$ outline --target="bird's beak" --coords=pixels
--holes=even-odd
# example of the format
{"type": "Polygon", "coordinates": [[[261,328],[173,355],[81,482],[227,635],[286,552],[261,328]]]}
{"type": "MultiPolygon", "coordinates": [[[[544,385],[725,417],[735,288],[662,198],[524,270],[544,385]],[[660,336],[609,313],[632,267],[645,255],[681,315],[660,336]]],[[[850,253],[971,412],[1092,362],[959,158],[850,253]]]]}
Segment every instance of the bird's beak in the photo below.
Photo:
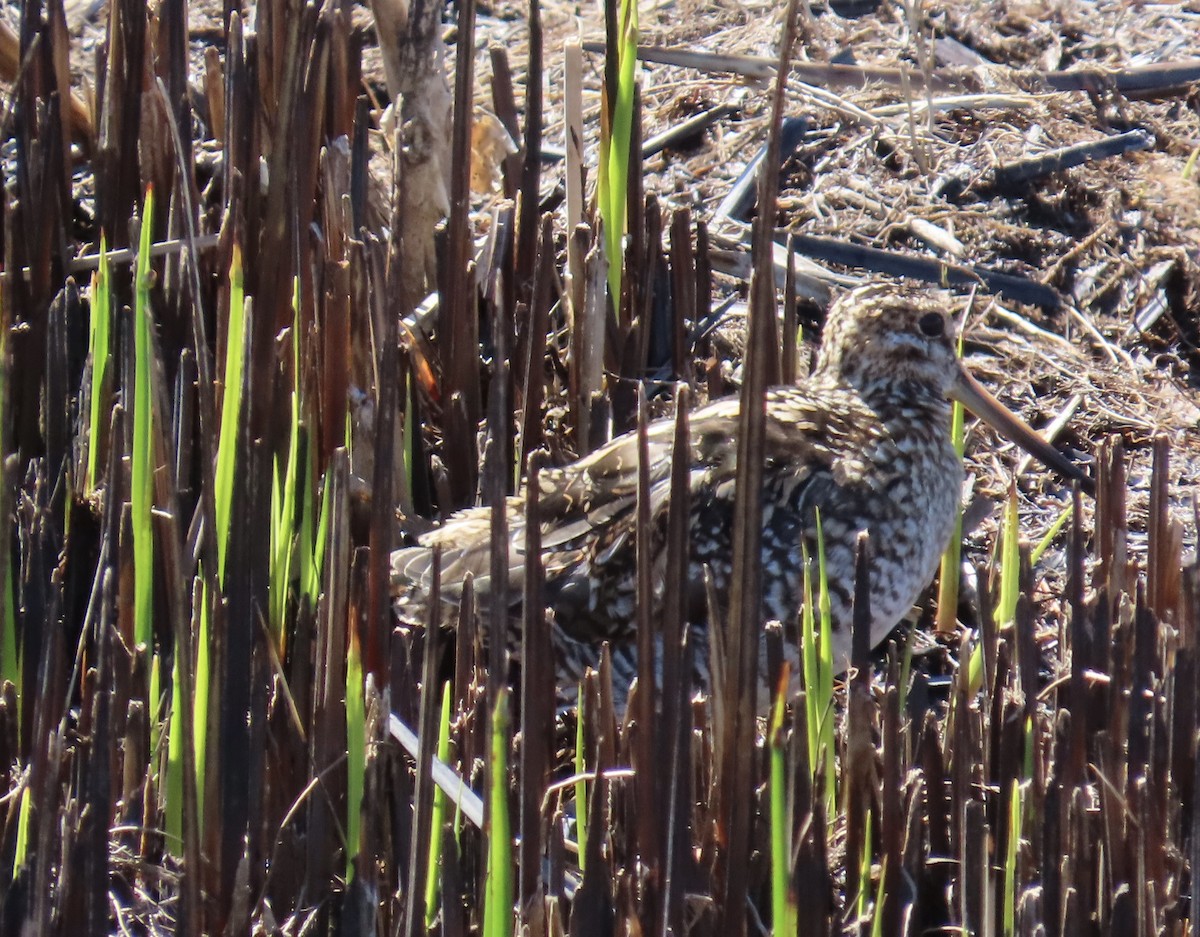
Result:
{"type": "Polygon", "coordinates": [[[1054,448],[982,386],[960,365],[956,380],[948,392],[948,396],[960,403],[1003,435],[1020,446],[1033,456],[1068,479],[1079,481],[1084,492],[1093,493],[1093,481],[1080,467],[1054,448]]]}

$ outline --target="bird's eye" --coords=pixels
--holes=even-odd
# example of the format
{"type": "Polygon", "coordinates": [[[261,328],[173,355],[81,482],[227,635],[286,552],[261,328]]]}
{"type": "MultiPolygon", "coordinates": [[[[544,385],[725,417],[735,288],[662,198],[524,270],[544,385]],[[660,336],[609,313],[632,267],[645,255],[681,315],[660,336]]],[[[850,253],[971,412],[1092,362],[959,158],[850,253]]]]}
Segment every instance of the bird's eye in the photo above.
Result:
{"type": "Polygon", "coordinates": [[[931,312],[922,316],[918,321],[918,326],[923,335],[930,338],[941,337],[945,331],[945,323],[942,314],[931,312]]]}

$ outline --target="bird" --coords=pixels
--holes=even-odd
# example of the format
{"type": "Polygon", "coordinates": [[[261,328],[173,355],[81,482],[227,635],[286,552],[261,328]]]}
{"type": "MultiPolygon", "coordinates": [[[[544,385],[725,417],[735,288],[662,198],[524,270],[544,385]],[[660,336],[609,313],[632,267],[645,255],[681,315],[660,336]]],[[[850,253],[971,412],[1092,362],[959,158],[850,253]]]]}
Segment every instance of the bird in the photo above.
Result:
{"type": "MultiPolygon", "coordinates": [[[[950,437],[951,400],[955,400],[1063,475],[1086,482],[1083,470],[1043,440],[972,378],[958,357],[956,328],[944,293],[877,282],[845,293],[829,307],[815,363],[807,379],[766,390],[762,488],[762,624],[778,620],[793,636],[804,601],[804,564],[817,556],[818,516],[829,592],[833,661],[842,672],[849,667],[856,545],[861,531],[870,537],[870,645],[881,645],[928,587],[955,527],[965,469],[950,437]]],[[[586,668],[597,666],[604,642],[610,647],[615,700],[624,701],[637,674],[636,537],[638,445],[636,433],[626,433],[570,464],[542,470],[537,476],[545,600],[555,647],[559,699],[569,701],[586,668]]],[[[688,466],[689,512],[686,614],[694,689],[709,689],[708,590],[725,606],[731,586],[740,399],[736,396],[711,401],[690,414],[688,466]]],[[[421,625],[428,621],[434,549],[441,550],[439,589],[448,625],[468,574],[478,596],[490,591],[490,508],[473,507],[451,515],[442,525],[391,556],[395,612],[402,623],[421,625]]],[[[652,560],[652,618],[661,616],[665,593],[665,545],[675,421],[664,417],[647,425],[652,560]]],[[[524,497],[507,499],[510,651],[518,654],[525,536],[524,497]]],[[[787,642],[793,675],[799,672],[794,640],[787,642]]],[[[765,639],[760,638],[760,668],[766,667],[765,639]]],[[[661,643],[655,665],[661,675],[661,643]]]]}

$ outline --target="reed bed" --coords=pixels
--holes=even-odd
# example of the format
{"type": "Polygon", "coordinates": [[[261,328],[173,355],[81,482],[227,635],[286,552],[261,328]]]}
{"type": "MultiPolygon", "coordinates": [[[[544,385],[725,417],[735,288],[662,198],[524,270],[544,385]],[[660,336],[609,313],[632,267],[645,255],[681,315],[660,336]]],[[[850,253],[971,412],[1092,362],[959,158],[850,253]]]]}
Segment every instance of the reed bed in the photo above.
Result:
{"type": "MultiPolygon", "coordinates": [[[[805,692],[757,720],[754,499],[739,504],[739,577],[713,669],[727,680],[710,698],[691,692],[681,609],[659,621],[639,612],[639,641],[682,648],[617,714],[607,659],[586,679],[570,712],[558,711],[536,536],[528,547],[520,666],[474,614],[478,602],[502,603],[507,564],[495,561],[490,594],[465,594],[455,630],[398,628],[391,606],[390,552],[452,510],[527,490],[528,529],[539,530],[536,472],[665,412],[685,435],[691,401],[737,387],[746,395],[798,372],[797,327],[820,308],[792,256],[782,303],[771,259],[776,220],[821,201],[788,194],[798,168],[780,150],[787,93],[776,86],[757,204],[779,208],[757,212],[744,329],[732,340],[713,303],[729,286],[729,251],[714,245],[707,214],[648,191],[643,172],[636,5],[609,1],[599,162],[568,147],[560,194],[544,159],[542,7],[529,4],[523,86],[500,47],[489,51],[494,118],[518,146],[495,163],[499,194],[472,196],[472,126],[478,126],[475,0],[456,5],[453,68],[442,69],[442,6],[414,3],[401,30],[389,4],[373,6],[373,35],[347,6],[264,0],[251,11],[230,7],[199,57],[184,3],[110,2],[89,96],[71,82],[72,39],[61,2],[21,4],[3,139],[3,274],[0,280],[0,779],[0,932],[7,934],[611,934],[1195,933],[1200,824],[1197,742],[1200,591],[1179,470],[1194,454],[1153,433],[1074,439],[1095,455],[1096,500],[1025,472],[989,553],[973,548],[963,588],[942,584],[935,650],[916,657],[907,631],[875,653],[860,641],[847,678],[823,655],[820,575],[803,619],[805,692]],[[373,39],[385,52],[386,81],[363,82],[363,52],[373,39]]],[[[684,588],[687,472],[678,464],[667,541],[667,589],[684,588]]],[[[793,4],[771,67],[787,72],[801,19],[793,4]]],[[[1194,259],[1177,258],[1168,300],[1183,310],[1194,259]]],[[[785,685],[782,629],[770,628],[771,693],[785,685]]],[[[578,70],[565,78],[567,122],[583,121],[578,70]]]]}

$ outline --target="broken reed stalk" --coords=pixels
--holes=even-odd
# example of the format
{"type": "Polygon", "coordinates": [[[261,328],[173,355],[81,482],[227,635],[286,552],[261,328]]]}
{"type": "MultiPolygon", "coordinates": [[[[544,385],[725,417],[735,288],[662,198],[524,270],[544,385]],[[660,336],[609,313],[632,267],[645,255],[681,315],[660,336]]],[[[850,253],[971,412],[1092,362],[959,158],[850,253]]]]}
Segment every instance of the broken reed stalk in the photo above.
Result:
{"type": "MultiPolygon", "coordinates": [[[[733,549],[727,645],[730,664],[723,695],[729,706],[726,723],[718,729],[724,735],[720,767],[721,817],[725,840],[718,889],[721,929],[732,936],[746,933],[745,916],[753,776],[750,761],[744,754],[753,748],[758,652],[757,634],[761,623],[762,454],[765,438],[765,394],[773,376],[777,379],[779,359],[775,328],[775,292],[772,253],[778,185],[780,137],[785,97],[785,81],[779,80],[774,90],[768,148],[758,196],[760,211],[754,231],[754,276],[752,280],[745,380],[741,392],[733,534],[733,549]]],[[[789,0],[785,14],[779,74],[786,75],[796,37],[797,0],[789,0]]]]}

